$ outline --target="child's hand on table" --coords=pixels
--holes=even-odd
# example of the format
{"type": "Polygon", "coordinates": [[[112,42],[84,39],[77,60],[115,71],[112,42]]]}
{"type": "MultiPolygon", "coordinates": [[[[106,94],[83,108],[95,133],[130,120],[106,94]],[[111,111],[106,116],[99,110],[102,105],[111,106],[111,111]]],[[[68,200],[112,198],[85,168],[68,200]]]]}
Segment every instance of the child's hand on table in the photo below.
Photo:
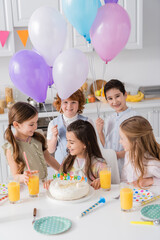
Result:
{"type": "Polygon", "coordinates": [[[54,180],[52,179],[50,180],[48,180],[43,183],[43,187],[48,190],[50,183],[54,180]]]}
{"type": "Polygon", "coordinates": [[[147,178],[143,178],[139,180],[139,184],[138,186],[138,181],[134,181],[133,184],[135,187],[147,187],[153,185],[153,178],[151,177],[147,178]]]}
{"type": "Polygon", "coordinates": [[[91,182],[91,186],[96,190],[100,188],[100,179],[98,179],[100,178],[96,179],[91,182]]]}

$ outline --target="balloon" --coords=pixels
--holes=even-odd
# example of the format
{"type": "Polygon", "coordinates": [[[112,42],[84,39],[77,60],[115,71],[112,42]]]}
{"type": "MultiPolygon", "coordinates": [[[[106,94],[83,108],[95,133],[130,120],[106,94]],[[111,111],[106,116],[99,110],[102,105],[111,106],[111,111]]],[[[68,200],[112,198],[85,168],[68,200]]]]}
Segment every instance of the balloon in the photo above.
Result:
{"type": "MultiPolygon", "coordinates": [[[[49,86],[51,86],[54,82],[52,74],[52,67],[48,66],[49,78],[49,86]]],[[[40,55],[41,56],[38,51],[34,48],[31,50],[33,51],[40,55]]]]}
{"type": "Polygon", "coordinates": [[[46,62],[49,66],[53,66],[54,61],[55,59],[62,50],[64,46],[66,38],[67,30],[67,25],[63,17],[58,11],[53,8],[47,7],[48,6],[45,6],[38,8],[32,15],[29,21],[28,27],[29,35],[31,41],[34,47],[45,60],[46,62]]]}
{"type": "Polygon", "coordinates": [[[32,98],[38,102],[44,102],[46,98],[48,85],[49,85],[49,68],[45,61],[40,55],[33,51],[27,50],[23,50],[18,52],[11,58],[9,66],[9,71],[10,77],[15,86],[21,91],[32,98]]]}
{"type": "Polygon", "coordinates": [[[101,4],[100,0],[88,0],[90,1],[82,0],[62,0],[62,3],[63,11],[68,20],[75,28],[79,33],[80,34],[85,37],[88,42],[90,43],[90,38],[89,31],[94,20],[96,16],[98,8],[102,5],[101,4]]]}
{"type": "Polygon", "coordinates": [[[129,17],[127,13],[124,8],[122,8],[119,4],[113,3],[108,3],[101,7],[98,11],[97,15],[91,28],[90,31],[91,42],[94,47],[95,51],[96,51],[103,61],[108,62],[112,60],[125,46],[128,40],[130,34],[131,26],[129,17]]]}
{"type": "Polygon", "coordinates": [[[105,4],[108,3],[117,3],[119,1],[117,0],[104,0],[105,4]]]}
{"type": "Polygon", "coordinates": [[[49,70],[49,84],[47,85],[51,86],[54,82],[52,73],[52,69],[54,68],[50,67],[49,66],[48,72],[49,70]]]}
{"type": "Polygon", "coordinates": [[[80,50],[76,49],[68,49],[60,54],[56,59],[53,66],[53,77],[56,89],[61,99],[66,99],[70,96],[82,86],[86,80],[88,74],[89,68],[87,57],[80,50]]]}

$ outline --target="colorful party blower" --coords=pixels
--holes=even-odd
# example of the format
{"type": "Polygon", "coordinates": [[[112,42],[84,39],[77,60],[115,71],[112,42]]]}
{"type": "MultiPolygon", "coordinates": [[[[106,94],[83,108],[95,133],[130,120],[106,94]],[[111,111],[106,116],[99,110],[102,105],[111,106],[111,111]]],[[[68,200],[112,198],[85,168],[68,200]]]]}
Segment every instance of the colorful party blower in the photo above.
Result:
{"type": "Polygon", "coordinates": [[[79,217],[82,217],[86,215],[95,209],[97,209],[95,208],[101,205],[99,204],[104,204],[106,201],[106,199],[102,197],[101,196],[100,200],[90,207],[83,212],[81,213],[79,217]]]}
{"type": "Polygon", "coordinates": [[[95,50],[101,58],[101,59],[107,63],[113,59],[125,46],[128,40],[130,34],[131,26],[130,20],[128,14],[125,9],[118,4],[114,3],[108,3],[98,9],[98,12],[94,21],[91,27],[90,32],[91,42],[95,50]]]}

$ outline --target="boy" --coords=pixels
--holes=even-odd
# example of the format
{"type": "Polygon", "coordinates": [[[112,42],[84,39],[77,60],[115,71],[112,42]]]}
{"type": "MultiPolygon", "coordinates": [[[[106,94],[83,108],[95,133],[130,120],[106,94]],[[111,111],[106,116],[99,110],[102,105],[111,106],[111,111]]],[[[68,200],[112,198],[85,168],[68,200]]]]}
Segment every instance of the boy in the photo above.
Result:
{"type": "Polygon", "coordinates": [[[119,128],[120,124],[125,120],[133,116],[138,115],[135,111],[130,108],[127,107],[126,103],[127,93],[123,84],[121,81],[114,79],[111,80],[105,84],[104,89],[105,97],[109,104],[115,111],[115,113],[108,117],[104,124],[104,119],[98,118],[96,121],[96,126],[97,130],[101,143],[105,149],[114,149],[116,152],[118,161],[118,165],[120,174],[124,163],[124,157],[125,153],[123,149],[123,148],[119,142],[120,141],[119,128]]]}

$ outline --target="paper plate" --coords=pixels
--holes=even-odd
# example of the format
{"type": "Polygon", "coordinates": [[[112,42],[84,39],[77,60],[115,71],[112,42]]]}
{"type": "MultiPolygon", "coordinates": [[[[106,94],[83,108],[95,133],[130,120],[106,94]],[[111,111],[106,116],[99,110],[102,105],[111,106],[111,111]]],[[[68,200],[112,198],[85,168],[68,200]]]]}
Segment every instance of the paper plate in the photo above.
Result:
{"type": "Polygon", "coordinates": [[[8,188],[6,183],[0,183],[0,194],[8,194],[8,188]]]}
{"type": "Polygon", "coordinates": [[[141,202],[151,199],[153,197],[153,193],[148,190],[135,188],[133,190],[133,201],[136,202],[141,202]]]}
{"type": "Polygon", "coordinates": [[[66,231],[70,228],[72,224],[70,220],[66,218],[54,216],[50,216],[52,217],[48,217],[40,218],[40,219],[35,221],[34,226],[34,228],[37,232],[50,235],[54,234],[58,234],[66,231]]]}
{"type": "Polygon", "coordinates": [[[154,204],[146,206],[141,209],[141,213],[142,217],[146,219],[147,220],[155,220],[160,219],[160,204],[154,204]]]}

